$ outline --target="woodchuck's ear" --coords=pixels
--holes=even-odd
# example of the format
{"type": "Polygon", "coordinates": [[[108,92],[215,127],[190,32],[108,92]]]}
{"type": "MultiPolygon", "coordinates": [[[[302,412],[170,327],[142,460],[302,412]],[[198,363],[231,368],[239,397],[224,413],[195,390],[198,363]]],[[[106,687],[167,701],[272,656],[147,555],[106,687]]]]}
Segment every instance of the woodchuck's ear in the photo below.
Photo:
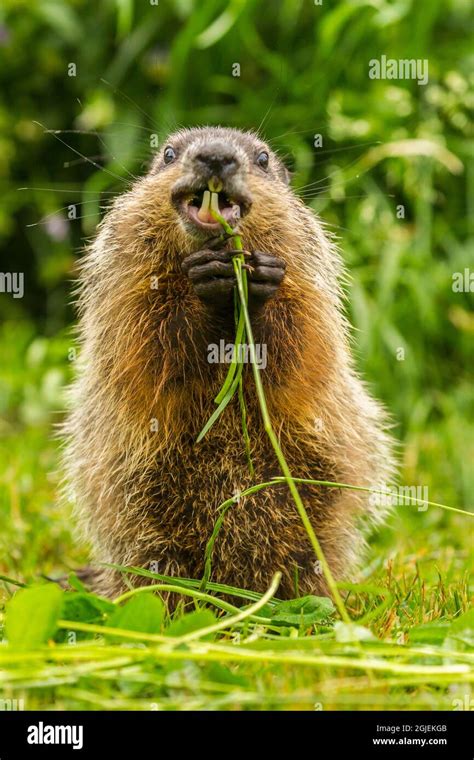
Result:
{"type": "Polygon", "coordinates": [[[279,171],[279,175],[283,182],[288,186],[291,182],[292,176],[292,172],[291,172],[282,164],[280,164],[279,171]]]}

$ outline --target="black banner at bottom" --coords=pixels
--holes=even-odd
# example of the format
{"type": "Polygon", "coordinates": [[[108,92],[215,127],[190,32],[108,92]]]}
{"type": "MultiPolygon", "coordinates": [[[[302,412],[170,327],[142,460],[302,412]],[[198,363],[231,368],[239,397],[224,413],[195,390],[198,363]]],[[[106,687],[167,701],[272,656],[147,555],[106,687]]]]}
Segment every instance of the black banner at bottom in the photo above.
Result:
{"type": "Polygon", "coordinates": [[[391,757],[428,758],[445,757],[471,760],[474,756],[473,729],[473,712],[460,712],[260,712],[28,712],[0,712],[0,760],[16,760],[23,757],[92,758],[104,753],[115,760],[139,755],[178,751],[212,752],[233,750],[242,754],[248,749],[254,754],[261,748],[265,753],[286,754],[293,747],[295,755],[308,748],[314,756],[328,750],[334,753],[357,751],[364,757],[391,757]]]}

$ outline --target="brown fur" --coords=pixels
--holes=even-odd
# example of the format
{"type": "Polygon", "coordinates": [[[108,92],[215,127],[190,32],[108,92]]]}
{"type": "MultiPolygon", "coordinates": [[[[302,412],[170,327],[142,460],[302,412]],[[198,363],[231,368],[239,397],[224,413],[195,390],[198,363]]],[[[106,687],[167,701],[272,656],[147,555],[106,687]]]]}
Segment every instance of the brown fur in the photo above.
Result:
{"type": "MultiPolygon", "coordinates": [[[[263,427],[250,368],[245,369],[244,384],[255,478],[250,478],[243,445],[239,405],[236,397],[200,445],[194,441],[215,407],[213,400],[224,379],[228,366],[207,363],[207,345],[223,338],[230,343],[234,336],[233,316],[217,318],[201,302],[180,267],[183,257],[200,247],[180,223],[170,200],[170,189],[182,170],[179,163],[159,172],[154,169],[114,202],[83,262],[80,280],[80,371],[71,391],[72,409],[66,424],[68,477],[87,538],[93,542],[97,561],[149,568],[153,561],[163,574],[202,577],[204,550],[218,516],[217,506],[240,490],[281,473],[263,427]]],[[[255,341],[267,344],[268,364],[262,375],[273,425],[294,476],[324,479],[371,487],[389,482],[393,466],[390,442],[383,429],[383,414],[354,371],[348,345],[348,327],[341,310],[341,259],[318,219],[276,174],[271,180],[249,171],[248,184],[254,203],[239,227],[246,249],[268,251],[286,260],[287,272],[278,292],[254,319],[255,341]]],[[[286,485],[243,498],[229,509],[214,549],[212,580],[264,592],[276,570],[284,572],[278,595],[293,598],[295,566],[299,571],[299,593],[325,593],[327,588],[286,485]]],[[[334,574],[341,579],[352,572],[365,544],[360,522],[373,523],[383,516],[380,509],[364,493],[303,485],[300,490],[313,525],[334,574]]],[[[97,590],[115,596],[124,588],[118,572],[103,571],[97,590]]],[[[241,139],[233,130],[209,130],[230,139],[241,139]]],[[[257,137],[246,133],[245,140],[261,142],[257,137]]]]}

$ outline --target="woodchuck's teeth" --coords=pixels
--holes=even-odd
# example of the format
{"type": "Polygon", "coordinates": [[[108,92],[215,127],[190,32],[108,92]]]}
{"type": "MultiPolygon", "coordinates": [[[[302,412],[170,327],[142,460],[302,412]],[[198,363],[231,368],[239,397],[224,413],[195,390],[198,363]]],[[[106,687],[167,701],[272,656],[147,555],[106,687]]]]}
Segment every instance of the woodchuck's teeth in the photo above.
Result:
{"type": "Polygon", "coordinates": [[[201,221],[207,221],[209,216],[209,209],[211,201],[211,194],[207,189],[203,194],[202,203],[197,215],[201,221]]]}
{"type": "Polygon", "coordinates": [[[219,205],[219,200],[218,193],[216,192],[212,192],[211,197],[211,210],[217,213],[218,214],[220,214],[219,205]]]}

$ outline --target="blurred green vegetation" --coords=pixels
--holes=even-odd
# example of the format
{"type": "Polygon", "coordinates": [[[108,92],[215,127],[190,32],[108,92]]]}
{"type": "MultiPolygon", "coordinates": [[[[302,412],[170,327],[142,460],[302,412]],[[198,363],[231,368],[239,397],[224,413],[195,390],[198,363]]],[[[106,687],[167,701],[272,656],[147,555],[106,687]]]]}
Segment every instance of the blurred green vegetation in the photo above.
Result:
{"type": "MultiPolygon", "coordinates": [[[[161,144],[165,134],[176,126],[210,123],[257,129],[278,149],[294,172],[293,184],[338,237],[350,275],[347,307],[354,329],[354,347],[357,363],[373,390],[390,408],[401,449],[403,483],[429,486],[429,499],[464,506],[474,491],[472,419],[474,392],[469,374],[473,331],[472,293],[453,293],[451,276],[472,264],[474,189],[473,145],[469,114],[474,103],[469,0],[433,0],[429,4],[406,0],[343,0],[316,5],[312,0],[273,0],[270,4],[249,0],[161,0],[157,5],[131,0],[4,0],[0,13],[0,239],[3,271],[25,272],[25,295],[22,300],[0,293],[2,362],[0,402],[1,458],[5,461],[0,518],[3,546],[0,570],[24,577],[83,562],[86,553],[71,536],[70,518],[56,502],[57,446],[50,431],[64,408],[63,389],[71,373],[71,283],[84,241],[92,236],[107,202],[146,169],[151,154],[150,139],[156,134],[161,144]],[[368,74],[369,59],[381,57],[429,59],[429,83],[422,87],[412,80],[370,80],[368,74]],[[78,208],[77,220],[67,218],[71,203],[78,208]],[[322,147],[314,147],[315,135],[322,135],[322,147]]],[[[424,513],[403,506],[377,538],[380,551],[432,556],[450,547],[463,558],[469,531],[464,518],[430,510],[424,513]]]]}

